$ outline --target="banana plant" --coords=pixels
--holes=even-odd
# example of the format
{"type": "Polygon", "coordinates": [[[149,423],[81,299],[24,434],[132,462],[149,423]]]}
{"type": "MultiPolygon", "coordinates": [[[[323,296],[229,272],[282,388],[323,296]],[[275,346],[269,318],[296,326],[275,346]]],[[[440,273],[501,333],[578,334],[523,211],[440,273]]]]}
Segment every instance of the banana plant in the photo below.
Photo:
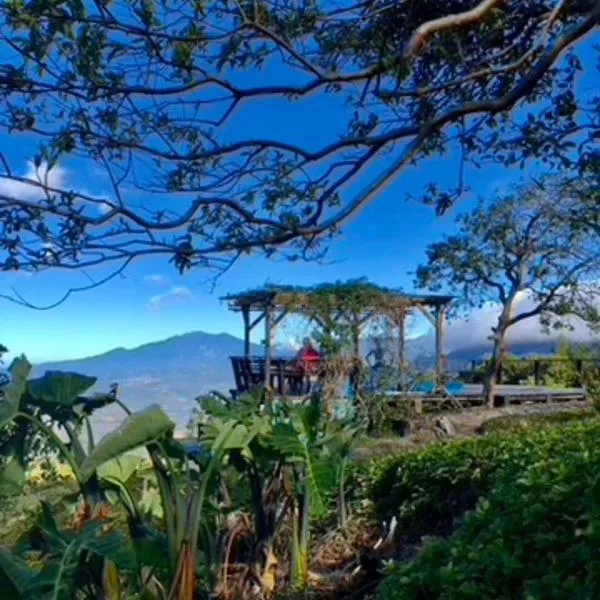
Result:
{"type": "MultiPolygon", "coordinates": [[[[31,366],[24,356],[13,361],[8,371],[9,377],[0,388],[0,420],[2,468],[0,472],[0,493],[15,494],[20,492],[25,481],[25,468],[40,449],[40,444],[50,446],[59,459],[68,462],[75,477],[78,495],[82,495],[87,521],[93,522],[106,501],[95,472],[84,479],[82,469],[86,454],[79,436],[81,429],[86,426],[88,433],[88,450],[93,449],[94,442],[89,419],[94,411],[116,401],[115,393],[83,396],[96,382],[96,378],[68,372],[48,371],[41,378],[29,379],[31,366]],[[69,441],[63,441],[59,434],[61,430],[69,441]]],[[[70,556],[77,550],[77,559],[81,564],[80,574],[85,571],[90,577],[92,582],[89,587],[97,587],[96,591],[89,591],[94,598],[100,594],[108,600],[117,600],[121,598],[120,584],[116,565],[86,544],[69,544],[70,556]]],[[[59,588],[55,588],[55,598],[59,597],[59,588]]],[[[61,563],[64,572],[65,563],[61,563]]]]}
{"type": "Polygon", "coordinates": [[[40,571],[35,571],[15,555],[0,549],[0,584],[2,588],[3,597],[19,600],[38,598],[42,600],[69,600],[89,591],[86,597],[110,600],[121,597],[119,582],[113,578],[115,570],[105,568],[110,565],[115,565],[124,570],[135,571],[137,567],[135,553],[127,538],[112,530],[110,523],[90,522],[83,524],[79,530],[61,530],[55,521],[47,503],[42,503],[35,529],[37,542],[44,552],[44,565],[40,571]],[[98,594],[99,587],[98,582],[93,580],[94,568],[87,568],[86,562],[98,560],[102,558],[105,569],[99,573],[103,581],[103,595],[98,594]]]}
{"type": "MultiPolygon", "coordinates": [[[[116,397],[113,393],[88,396],[82,395],[96,383],[96,378],[69,372],[48,371],[40,378],[28,379],[32,367],[25,357],[15,359],[9,368],[10,380],[0,387],[0,430],[3,434],[1,452],[5,459],[4,468],[16,483],[15,475],[24,476],[25,466],[39,450],[40,438],[51,445],[58,457],[69,464],[77,480],[81,485],[80,465],[86,455],[78,433],[85,426],[88,436],[88,448],[94,445],[90,419],[93,412],[116,401],[116,397]],[[62,430],[69,441],[64,442],[56,432],[62,430]]],[[[94,491],[91,485],[83,490],[93,501],[94,491]]]]}
{"type": "Polygon", "coordinates": [[[360,429],[342,421],[326,420],[319,397],[312,398],[308,404],[297,406],[265,401],[254,393],[233,402],[221,395],[203,399],[202,409],[206,416],[200,427],[200,439],[213,439],[224,423],[234,421],[238,432],[243,432],[237,442],[243,442],[229,451],[228,459],[248,480],[251,493],[255,527],[255,548],[270,547],[280,525],[287,519],[291,519],[292,531],[292,553],[291,577],[293,586],[302,590],[307,583],[311,517],[325,515],[332,504],[332,498],[338,481],[338,495],[343,499],[343,470],[339,469],[340,458],[346,457],[352,441],[360,429]]]}
{"type": "Polygon", "coordinates": [[[292,528],[292,546],[291,583],[296,589],[303,590],[307,586],[310,542],[311,518],[323,518],[334,504],[334,498],[343,485],[343,473],[338,466],[360,429],[342,420],[337,421],[325,417],[320,398],[314,395],[307,404],[295,407],[285,407],[285,417],[274,424],[272,445],[280,451],[284,464],[291,469],[294,484],[293,505],[291,510],[292,528]]]}
{"type": "MultiPolygon", "coordinates": [[[[224,423],[209,444],[201,445],[196,441],[180,442],[172,439],[174,424],[159,407],[154,406],[136,413],[129,413],[119,428],[102,438],[82,464],[82,477],[84,481],[94,473],[98,473],[102,484],[116,493],[129,515],[130,529],[134,544],[149,573],[141,583],[145,596],[163,600],[191,600],[196,597],[200,585],[198,571],[201,554],[207,560],[219,558],[214,550],[214,537],[217,528],[209,523],[215,512],[212,503],[218,491],[220,467],[228,450],[243,445],[245,434],[234,422],[224,423]],[[137,499],[127,483],[127,467],[123,462],[123,457],[127,452],[144,445],[150,457],[160,500],[160,513],[164,522],[164,537],[154,529],[144,510],[144,497],[137,499]],[[156,574],[164,566],[167,573],[167,580],[160,581],[156,574]],[[149,547],[153,544],[157,550],[149,561],[149,547]],[[163,547],[167,560],[158,562],[163,547]]],[[[208,579],[213,565],[205,565],[204,574],[208,579]]]]}

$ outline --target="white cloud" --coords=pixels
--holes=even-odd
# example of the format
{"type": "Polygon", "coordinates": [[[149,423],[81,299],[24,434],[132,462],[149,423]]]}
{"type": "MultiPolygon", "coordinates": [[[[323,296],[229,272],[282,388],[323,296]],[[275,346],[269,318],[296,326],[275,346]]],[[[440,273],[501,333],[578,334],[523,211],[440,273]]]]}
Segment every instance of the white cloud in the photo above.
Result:
{"type": "Polygon", "coordinates": [[[162,294],[158,294],[151,297],[148,302],[149,306],[153,308],[158,308],[162,306],[166,303],[172,300],[179,301],[188,301],[192,296],[192,292],[185,286],[172,286],[168,291],[162,294]]]}
{"type": "Polygon", "coordinates": [[[168,277],[162,274],[159,273],[155,274],[149,274],[144,276],[143,281],[149,283],[160,285],[168,285],[169,281],[168,277]]]}
{"type": "Polygon", "coordinates": [[[32,161],[27,162],[27,169],[23,176],[26,179],[37,182],[43,187],[33,184],[4,177],[0,178],[0,195],[31,201],[35,201],[45,197],[45,192],[44,188],[64,189],[67,184],[67,171],[58,165],[49,170],[48,169],[47,163],[42,163],[37,169],[32,161]]]}
{"type": "Polygon", "coordinates": [[[102,202],[97,205],[97,207],[98,211],[102,214],[106,214],[112,210],[113,206],[107,202],[102,202]]]}
{"type": "MultiPolygon", "coordinates": [[[[28,161],[26,171],[22,174],[23,178],[41,184],[37,185],[9,178],[5,176],[0,176],[0,196],[12,197],[18,199],[35,202],[45,198],[47,189],[55,189],[65,191],[70,189],[68,171],[57,164],[49,170],[47,163],[43,162],[37,169],[32,161],[28,161]]],[[[78,201],[77,194],[96,199],[95,208],[100,214],[106,214],[113,208],[110,203],[114,201],[109,195],[92,193],[80,186],[76,191],[75,201],[78,201]]],[[[88,208],[95,205],[86,202],[88,208]]]]}
{"type": "MultiPolygon", "coordinates": [[[[491,344],[489,338],[492,333],[491,328],[496,324],[500,309],[499,305],[490,303],[472,312],[466,319],[455,319],[448,322],[444,338],[446,350],[450,352],[491,344]]],[[[554,331],[549,334],[544,332],[538,317],[534,317],[521,321],[510,328],[507,333],[507,342],[509,347],[515,344],[534,343],[556,341],[560,339],[583,343],[598,340],[598,335],[587,326],[585,322],[577,317],[573,316],[565,320],[572,327],[554,331]]],[[[520,292],[515,300],[514,315],[533,307],[533,301],[527,292],[520,292]]]]}

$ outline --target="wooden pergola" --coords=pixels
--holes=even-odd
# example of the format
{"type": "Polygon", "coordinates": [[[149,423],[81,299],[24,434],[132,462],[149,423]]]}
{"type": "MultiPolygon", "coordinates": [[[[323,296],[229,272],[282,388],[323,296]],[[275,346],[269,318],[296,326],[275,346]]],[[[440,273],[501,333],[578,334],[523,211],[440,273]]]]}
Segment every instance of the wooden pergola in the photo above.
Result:
{"type": "Polygon", "coordinates": [[[444,324],[447,307],[454,297],[445,295],[416,295],[381,287],[363,280],[353,282],[319,285],[308,288],[285,286],[269,286],[226,296],[220,299],[226,302],[231,310],[242,314],[244,329],[244,357],[250,358],[250,336],[253,329],[264,322],[265,344],[265,383],[268,384],[272,353],[272,340],[277,327],[288,314],[298,314],[326,329],[327,324],[314,308],[315,297],[326,298],[326,306],[332,311],[329,317],[335,320],[342,319],[352,327],[354,352],[359,357],[359,344],[361,329],[369,320],[377,316],[385,316],[398,330],[398,352],[401,374],[401,387],[405,386],[406,375],[405,330],[406,318],[417,309],[432,325],[435,332],[436,371],[438,384],[442,383],[445,370],[445,358],[443,350],[444,324]],[[349,312],[347,298],[356,293],[362,294],[363,304],[349,312]]]}

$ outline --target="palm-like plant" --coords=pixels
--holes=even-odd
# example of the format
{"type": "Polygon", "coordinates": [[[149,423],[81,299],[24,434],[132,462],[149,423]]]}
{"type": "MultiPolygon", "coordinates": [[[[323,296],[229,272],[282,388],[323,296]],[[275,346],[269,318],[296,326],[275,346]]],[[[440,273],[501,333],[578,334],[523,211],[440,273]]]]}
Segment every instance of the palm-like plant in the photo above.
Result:
{"type": "MultiPolygon", "coordinates": [[[[343,421],[333,421],[325,418],[319,397],[313,397],[308,404],[296,406],[266,402],[258,392],[233,402],[221,396],[204,399],[202,409],[208,416],[200,428],[201,439],[214,439],[225,423],[235,423],[236,444],[228,449],[228,460],[248,481],[251,492],[255,531],[254,548],[270,548],[280,525],[287,519],[291,522],[292,536],[291,553],[292,557],[291,574],[292,584],[299,589],[305,587],[308,575],[308,554],[310,538],[310,520],[312,516],[322,517],[329,509],[338,482],[338,490],[343,490],[340,477],[344,475],[340,467],[358,429],[343,421]]],[[[338,495],[343,500],[343,492],[338,495]]]]}
{"type": "Polygon", "coordinates": [[[94,443],[89,418],[95,410],[116,401],[115,394],[100,394],[92,396],[83,396],[95,383],[97,379],[73,373],[49,372],[37,379],[28,379],[32,366],[23,356],[13,362],[9,368],[9,377],[0,388],[0,424],[2,469],[0,473],[0,490],[5,494],[15,494],[20,492],[25,481],[25,473],[28,463],[40,448],[40,443],[49,444],[55,453],[71,467],[77,484],[77,494],[83,497],[86,517],[82,531],[73,537],[59,532],[46,513],[45,524],[40,530],[48,546],[58,546],[62,558],[56,565],[50,559],[45,570],[35,576],[15,559],[12,563],[5,554],[0,566],[1,576],[11,581],[15,591],[15,598],[28,596],[32,585],[54,600],[71,595],[77,583],[74,577],[66,576],[75,562],[79,565],[78,574],[84,577],[89,596],[94,598],[101,593],[108,599],[118,598],[120,594],[116,563],[111,559],[105,545],[91,541],[98,522],[97,518],[105,500],[95,471],[84,477],[82,468],[87,456],[77,433],[85,426],[88,431],[88,449],[92,451],[94,443]],[[47,571],[52,574],[54,584],[48,592],[47,571]],[[66,442],[58,435],[61,430],[66,438],[66,442]]]}

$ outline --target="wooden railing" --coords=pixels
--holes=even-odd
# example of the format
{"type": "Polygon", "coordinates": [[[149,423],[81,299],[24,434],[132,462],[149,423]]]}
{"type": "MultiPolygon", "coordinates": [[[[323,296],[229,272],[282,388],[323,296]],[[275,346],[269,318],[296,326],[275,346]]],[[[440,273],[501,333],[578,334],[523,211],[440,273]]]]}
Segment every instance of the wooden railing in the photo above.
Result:
{"type": "MultiPolygon", "coordinates": [[[[283,358],[271,358],[269,373],[269,386],[279,394],[300,395],[308,393],[310,386],[304,372],[294,360],[283,358]]],[[[246,392],[256,386],[264,385],[266,381],[266,362],[264,358],[256,357],[230,356],[237,393],[246,392]]]]}

